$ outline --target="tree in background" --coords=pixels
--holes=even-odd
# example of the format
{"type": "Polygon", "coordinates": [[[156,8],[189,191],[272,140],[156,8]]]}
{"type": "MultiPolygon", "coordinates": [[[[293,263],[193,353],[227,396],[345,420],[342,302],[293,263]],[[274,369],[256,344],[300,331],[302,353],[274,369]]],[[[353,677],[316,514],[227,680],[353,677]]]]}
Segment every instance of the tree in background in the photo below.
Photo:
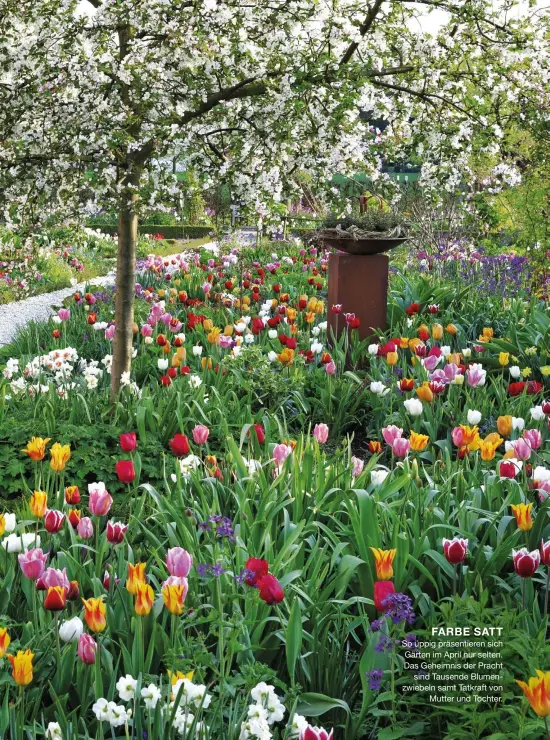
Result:
{"type": "Polygon", "coordinates": [[[372,0],[370,4],[353,0],[93,0],[94,12],[88,17],[77,12],[78,0],[6,0],[1,11],[0,77],[0,191],[8,223],[36,222],[53,211],[68,216],[84,215],[98,208],[114,208],[118,214],[118,247],[112,391],[114,397],[131,364],[136,242],[139,211],[176,192],[177,185],[164,161],[176,158],[183,168],[202,173],[206,189],[217,180],[231,183],[233,192],[262,218],[275,203],[281,211],[300,171],[327,183],[334,172],[351,173],[361,168],[376,180],[383,157],[401,157],[412,150],[422,159],[424,186],[452,188],[463,175],[474,147],[498,150],[503,116],[518,115],[526,97],[537,98],[547,82],[548,66],[543,17],[509,20],[512,1],[495,11],[490,1],[372,0]],[[420,32],[411,19],[433,5],[448,10],[449,22],[434,38],[420,32]],[[360,119],[361,109],[389,122],[382,134],[360,119]],[[145,188],[148,203],[139,197],[145,188]]]}

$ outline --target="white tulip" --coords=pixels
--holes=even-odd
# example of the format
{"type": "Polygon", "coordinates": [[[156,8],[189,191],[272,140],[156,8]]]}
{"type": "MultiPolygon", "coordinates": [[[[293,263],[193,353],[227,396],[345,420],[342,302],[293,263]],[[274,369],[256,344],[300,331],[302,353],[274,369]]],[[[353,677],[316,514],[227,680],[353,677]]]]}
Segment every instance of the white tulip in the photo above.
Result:
{"type": "Polygon", "coordinates": [[[477,425],[481,421],[482,415],[480,411],[470,409],[467,413],[467,418],[468,424],[473,426],[477,425]]]}
{"type": "Polygon", "coordinates": [[[422,402],[418,399],[412,398],[404,401],[404,405],[408,413],[412,416],[419,416],[422,414],[423,408],[422,402]]]}
{"type": "Polygon", "coordinates": [[[59,626],[59,637],[65,642],[77,641],[83,632],[84,628],[82,620],[77,616],[65,621],[59,626]]]}

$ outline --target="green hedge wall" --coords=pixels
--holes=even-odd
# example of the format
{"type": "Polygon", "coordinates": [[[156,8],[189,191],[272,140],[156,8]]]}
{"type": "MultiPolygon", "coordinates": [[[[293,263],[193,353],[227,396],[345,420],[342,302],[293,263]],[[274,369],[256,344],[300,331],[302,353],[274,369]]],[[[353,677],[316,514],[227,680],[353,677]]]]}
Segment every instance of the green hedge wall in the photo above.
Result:
{"type": "MultiPolygon", "coordinates": [[[[189,238],[201,238],[209,236],[214,230],[211,226],[199,226],[186,224],[172,225],[166,225],[139,225],[139,234],[162,234],[166,239],[189,238]]],[[[104,233],[113,235],[117,233],[117,224],[109,223],[94,222],[89,224],[90,228],[102,231],[104,233]]]]}

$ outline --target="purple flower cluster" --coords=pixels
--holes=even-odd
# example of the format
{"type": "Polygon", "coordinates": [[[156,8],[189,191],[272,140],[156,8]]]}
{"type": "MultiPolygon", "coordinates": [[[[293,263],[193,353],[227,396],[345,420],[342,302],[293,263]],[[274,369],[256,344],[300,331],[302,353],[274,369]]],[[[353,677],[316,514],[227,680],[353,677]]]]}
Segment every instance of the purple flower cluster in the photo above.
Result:
{"type": "Polygon", "coordinates": [[[221,563],[217,563],[211,564],[198,563],[195,567],[200,578],[206,578],[209,576],[218,577],[222,575],[226,572],[221,563]]]}
{"type": "Polygon", "coordinates": [[[389,595],[382,603],[385,613],[386,618],[390,618],[395,625],[405,621],[408,624],[413,624],[415,620],[415,615],[410,597],[402,593],[395,593],[389,595]]]}
{"type": "Polygon", "coordinates": [[[220,515],[211,515],[207,521],[198,524],[199,529],[204,532],[210,532],[215,528],[216,536],[221,539],[226,538],[231,543],[235,542],[235,535],[232,520],[227,517],[220,515]]]}
{"type": "Polygon", "coordinates": [[[380,669],[373,669],[365,674],[368,678],[368,686],[371,691],[380,691],[381,685],[384,671],[380,669]]]}

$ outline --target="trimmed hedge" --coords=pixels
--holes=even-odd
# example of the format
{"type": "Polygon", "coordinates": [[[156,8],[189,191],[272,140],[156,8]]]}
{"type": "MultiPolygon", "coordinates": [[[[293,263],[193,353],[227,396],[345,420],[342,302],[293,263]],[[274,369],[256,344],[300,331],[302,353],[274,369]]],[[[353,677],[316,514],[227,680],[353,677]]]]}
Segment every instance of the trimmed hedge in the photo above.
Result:
{"type": "MultiPolygon", "coordinates": [[[[169,225],[150,224],[146,225],[139,224],[139,234],[160,234],[167,239],[190,238],[201,238],[209,236],[215,230],[210,226],[200,226],[187,224],[169,225]]],[[[104,233],[113,235],[117,233],[118,229],[116,224],[110,223],[106,223],[94,222],[93,224],[89,224],[90,228],[102,231],[104,233]]]]}

